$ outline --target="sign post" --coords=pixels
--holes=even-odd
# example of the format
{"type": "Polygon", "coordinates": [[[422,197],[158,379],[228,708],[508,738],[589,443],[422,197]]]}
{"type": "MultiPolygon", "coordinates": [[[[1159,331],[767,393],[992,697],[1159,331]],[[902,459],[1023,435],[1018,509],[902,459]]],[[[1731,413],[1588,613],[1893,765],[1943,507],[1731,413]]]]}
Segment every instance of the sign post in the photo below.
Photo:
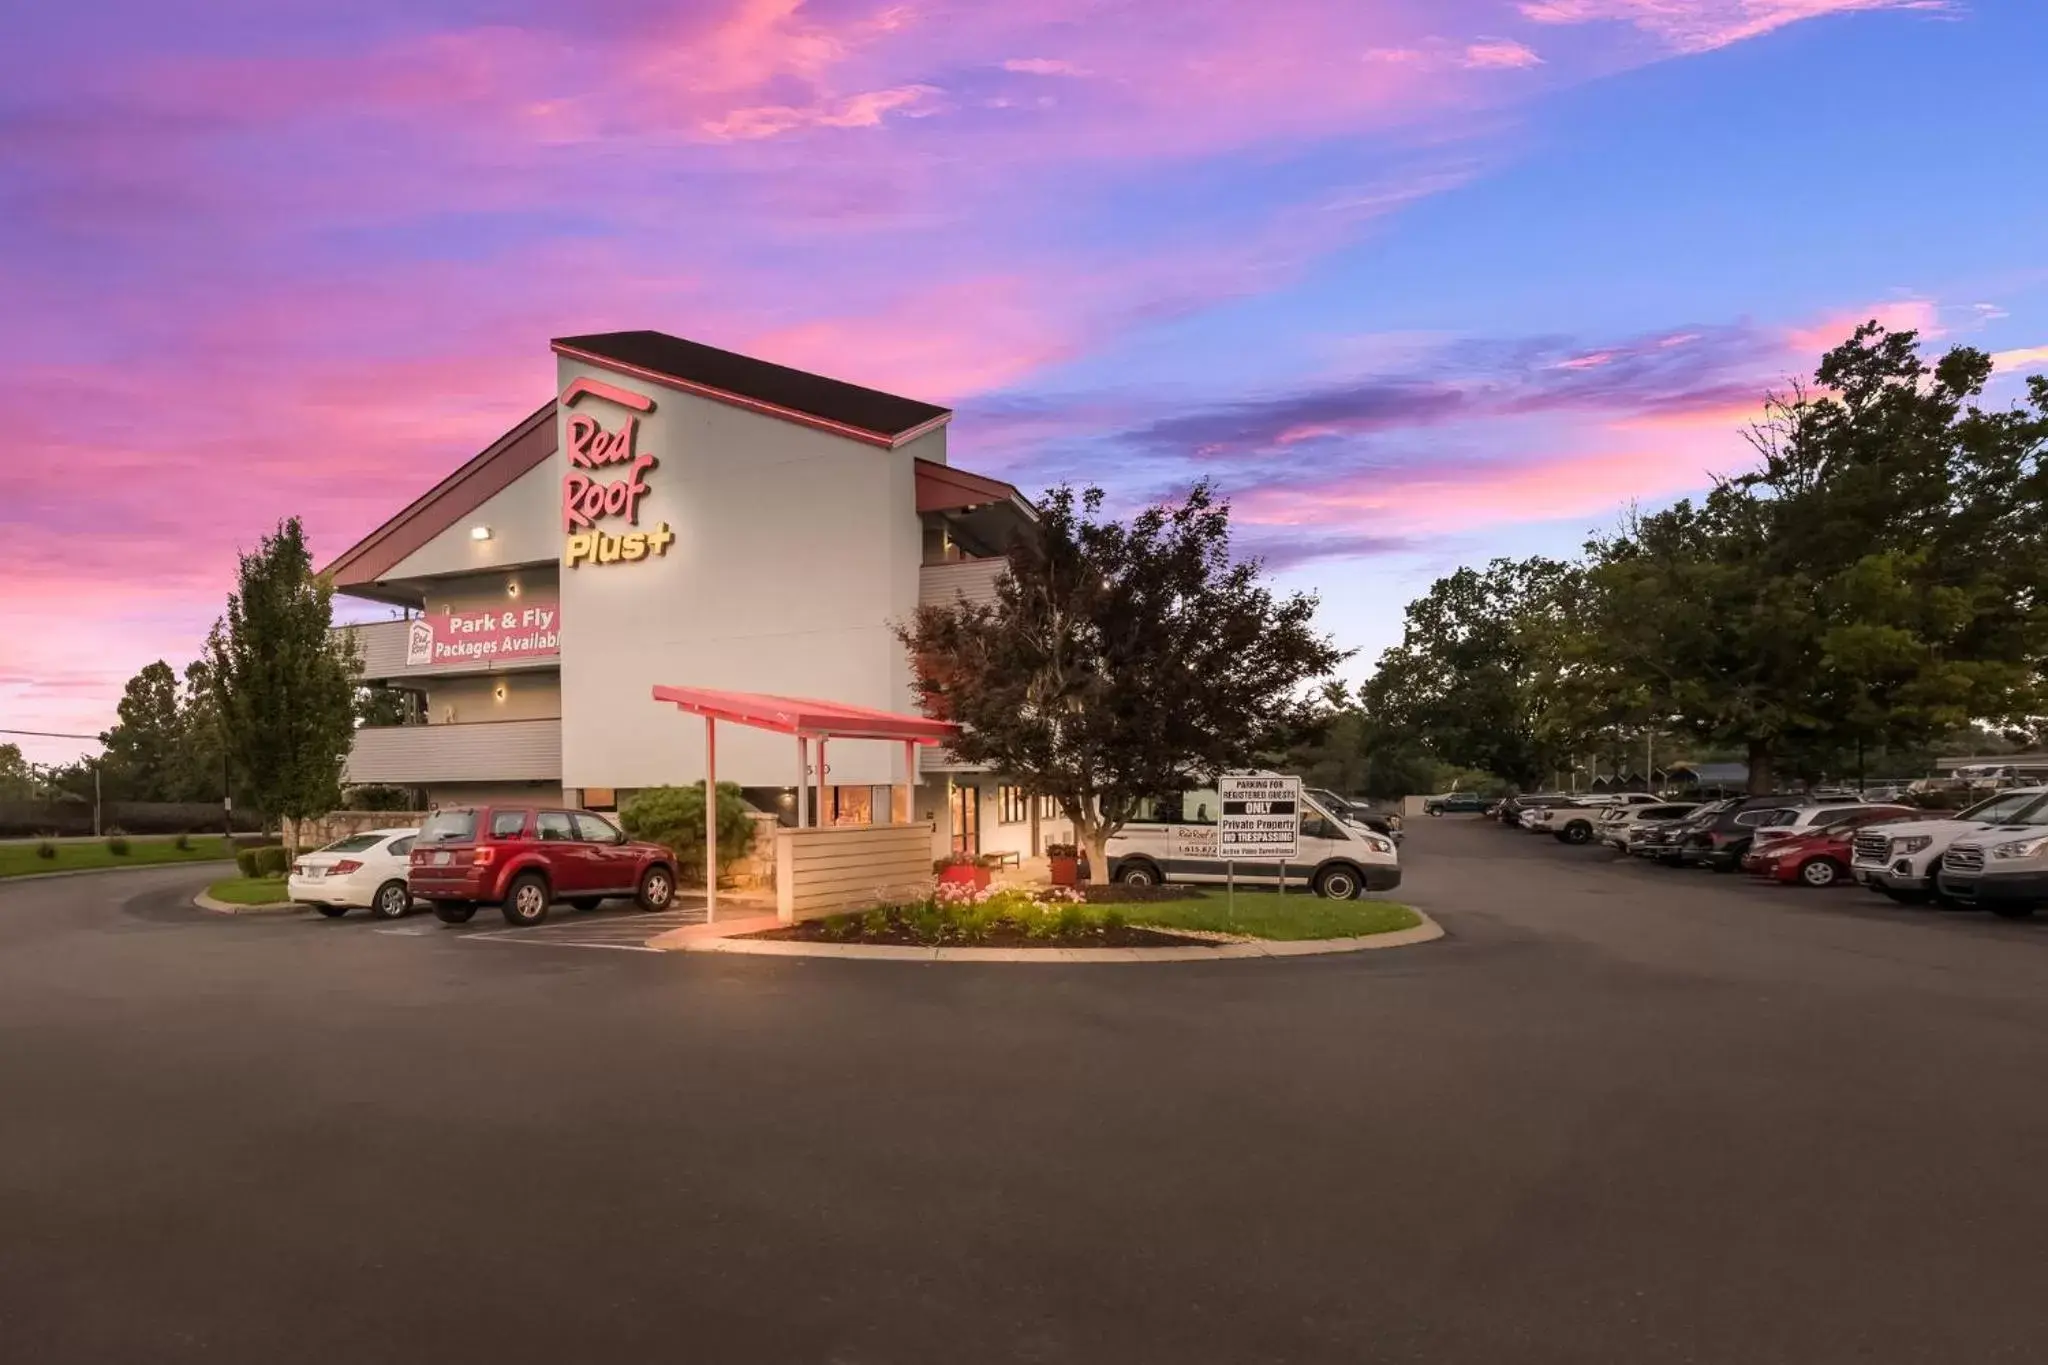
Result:
{"type": "Polygon", "coordinates": [[[1273,860],[1278,866],[1283,895],[1288,861],[1297,855],[1300,826],[1300,779],[1273,775],[1224,775],[1218,779],[1219,814],[1217,856],[1226,862],[1232,917],[1234,913],[1234,861],[1240,858],[1262,862],[1273,860]]]}

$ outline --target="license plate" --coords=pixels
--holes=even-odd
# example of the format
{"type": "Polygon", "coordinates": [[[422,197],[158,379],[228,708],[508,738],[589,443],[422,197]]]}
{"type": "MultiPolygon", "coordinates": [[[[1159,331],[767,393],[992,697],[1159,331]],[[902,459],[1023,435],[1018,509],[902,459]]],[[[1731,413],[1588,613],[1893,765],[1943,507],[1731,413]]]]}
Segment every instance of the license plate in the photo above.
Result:
{"type": "Polygon", "coordinates": [[[434,852],[432,861],[435,866],[448,866],[452,861],[452,854],[446,850],[434,852]]]}
{"type": "Polygon", "coordinates": [[[309,867],[302,870],[304,877],[309,880],[318,880],[324,878],[326,870],[320,867],[309,867]]]}

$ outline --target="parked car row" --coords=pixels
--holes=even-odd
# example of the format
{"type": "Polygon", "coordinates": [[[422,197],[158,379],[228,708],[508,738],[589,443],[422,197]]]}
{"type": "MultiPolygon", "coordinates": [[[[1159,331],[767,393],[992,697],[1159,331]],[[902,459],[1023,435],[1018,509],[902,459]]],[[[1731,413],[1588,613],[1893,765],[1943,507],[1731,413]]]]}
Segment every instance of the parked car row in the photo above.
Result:
{"type": "Polygon", "coordinates": [[[508,924],[527,927],[545,921],[552,905],[564,901],[580,909],[594,908],[607,898],[632,896],[646,911],[665,910],[675,896],[678,860],[667,846],[633,840],[604,817],[587,811],[520,806],[489,806],[444,810],[431,815],[419,829],[384,829],[349,836],[296,859],[286,884],[289,897],[334,918],[365,907],[377,918],[396,919],[410,913],[416,901],[427,900],[443,923],[467,923],[481,905],[497,905],[508,924]]]}
{"type": "Polygon", "coordinates": [[[1893,802],[1867,801],[1849,792],[1740,796],[1702,803],[1668,802],[1634,796],[1620,800],[1539,794],[1501,803],[1494,812],[1505,823],[1577,844],[1597,840],[1621,853],[1671,866],[1746,872],[1760,879],[1815,888],[1856,882],[1899,902],[1981,906],[2005,917],[2025,917],[2048,904],[2048,785],[2004,791],[1958,813],[1936,813],[1893,802]]]}

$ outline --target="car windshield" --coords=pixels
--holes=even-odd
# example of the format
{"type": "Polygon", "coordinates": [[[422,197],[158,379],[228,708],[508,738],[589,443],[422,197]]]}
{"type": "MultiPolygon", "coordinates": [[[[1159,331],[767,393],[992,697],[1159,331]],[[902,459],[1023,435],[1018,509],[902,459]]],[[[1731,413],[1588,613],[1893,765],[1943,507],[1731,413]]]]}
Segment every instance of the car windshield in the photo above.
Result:
{"type": "Polygon", "coordinates": [[[2048,796],[2037,796],[2032,803],[2023,807],[2015,813],[1998,817],[1995,823],[2007,825],[2048,826],[2048,796]]]}
{"type": "Polygon", "coordinates": [[[320,852],[343,853],[350,853],[366,851],[377,846],[385,836],[374,834],[359,834],[341,839],[324,847],[320,852]]]}
{"type": "Polygon", "coordinates": [[[422,826],[417,839],[422,843],[466,842],[474,840],[476,832],[476,812],[467,810],[436,813],[429,817],[422,826]]]}
{"type": "Polygon", "coordinates": [[[2048,802],[2048,797],[2038,791],[2019,793],[2008,793],[1995,797],[1963,811],[1953,818],[1990,823],[2018,822],[2022,816],[2048,802]]]}

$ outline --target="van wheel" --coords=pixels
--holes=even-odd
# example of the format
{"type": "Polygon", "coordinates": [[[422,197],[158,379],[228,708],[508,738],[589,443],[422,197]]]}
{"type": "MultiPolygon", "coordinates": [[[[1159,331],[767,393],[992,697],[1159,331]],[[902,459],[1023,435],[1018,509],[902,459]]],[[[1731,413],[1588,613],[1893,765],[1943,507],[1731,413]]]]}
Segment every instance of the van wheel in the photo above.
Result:
{"type": "Polygon", "coordinates": [[[1124,885],[1146,887],[1158,885],[1163,879],[1157,868],[1148,862],[1133,861],[1126,863],[1118,869],[1114,880],[1124,885]]]}
{"type": "Polygon", "coordinates": [[[405,882],[393,879],[380,887],[372,901],[371,912],[374,917],[386,920],[396,920],[408,914],[411,908],[411,897],[405,882]]]}
{"type": "Polygon", "coordinates": [[[507,923],[515,926],[528,927],[538,925],[546,919],[551,897],[546,879],[538,873],[528,872],[515,877],[507,890],[502,907],[502,915],[507,923]]]}
{"type": "Polygon", "coordinates": [[[1348,867],[1333,867],[1326,869],[1317,876],[1314,886],[1316,893],[1324,898],[1336,900],[1351,900],[1357,898],[1362,888],[1358,874],[1348,867]]]}
{"type": "Polygon", "coordinates": [[[1589,823],[1582,821],[1573,821],[1566,826],[1559,836],[1562,841],[1574,845],[1582,845],[1590,841],[1593,829],[1589,823]]]}
{"type": "Polygon", "coordinates": [[[463,924],[469,922],[477,911],[474,904],[458,902],[436,902],[433,907],[433,912],[439,921],[449,924],[463,924]]]}

